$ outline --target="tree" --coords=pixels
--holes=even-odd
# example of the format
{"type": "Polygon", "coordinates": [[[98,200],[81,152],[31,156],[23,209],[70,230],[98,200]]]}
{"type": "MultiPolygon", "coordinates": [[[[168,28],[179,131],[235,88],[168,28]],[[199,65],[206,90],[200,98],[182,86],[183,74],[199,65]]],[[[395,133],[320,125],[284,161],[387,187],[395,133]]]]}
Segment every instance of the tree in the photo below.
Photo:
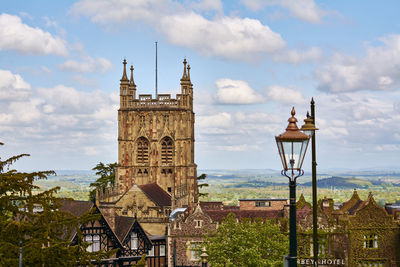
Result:
{"type": "Polygon", "coordinates": [[[268,220],[264,222],[260,219],[252,221],[249,219],[243,219],[239,224],[233,213],[230,213],[223,221],[217,230],[206,235],[203,245],[206,249],[208,255],[208,261],[212,266],[217,267],[222,266],[226,267],[243,266],[282,266],[283,256],[287,254],[289,245],[287,236],[281,233],[279,225],[268,220]]]}
{"type": "Polygon", "coordinates": [[[23,266],[75,266],[77,262],[85,264],[90,264],[92,260],[99,260],[111,254],[102,252],[90,253],[85,250],[89,244],[82,241],[82,234],[79,229],[80,224],[96,219],[97,215],[87,213],[78,218],[67,212],[60,211],[61,200],[55,197],[58,187],[45,191],[40,191],[39,187],[33,184],[35,180],[46,179],[48,175],[54,175],[55,171],[20,172],[10,168],[13,163],[23,157],[30,156],[27,154],[21,154],[2,161],[0,157],[0,266],[18,266],[19,258],[19,245],[22,240],[23,247],[23,266]],[[71,233],[76,231],[78,235],[78,244],[74,245],[69,240],[71,233]]]}
{"type": "Polygon", "coordinates": [[[146,254],[143,254],[140,260],[136,263],[131,266],[133,267],[145,267],[146,265],[146,254]]]}
{"type": "Polygon", "coordinates": [[[112,163],[105,165],[104,163],[100,162],[92,169],[92,170],[96,171],[96,175],[101,176],[97,180],[89,185],[89,186],[93,188],[94,187],[89,193],[89,200],[93,200],[96,194],[96,190],[100,189],[104,190],[109,186],[114,186],[115,180],[115,173],[117,165],[117,163],[112,163]]]}
{"type": "MultiPolygon", "coordinates": [[[[197,176],[197,181],[199,181],[203,180],[207,178],[207,175],[203,173],[204,174],[201,174],[198,178],[197,176]]],[[[198,189],[199,189],[198,191],[200,191],[201,188],[206,187],[207,187],[210,185],[206,183],[199,184],[201,183],[198,183],[198,189]]],[[[208,196],[208,193],[201,193],[199,192],[198,194],[199,197],[205,196],[204,197],[208,196]]]]}

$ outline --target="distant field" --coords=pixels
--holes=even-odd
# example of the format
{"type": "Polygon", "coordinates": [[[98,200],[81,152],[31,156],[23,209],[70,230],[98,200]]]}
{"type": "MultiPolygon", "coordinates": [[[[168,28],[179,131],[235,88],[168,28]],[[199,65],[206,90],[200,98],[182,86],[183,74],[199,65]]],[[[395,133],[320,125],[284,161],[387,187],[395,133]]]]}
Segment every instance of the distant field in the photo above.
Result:
{"type": "MultiPolygon", "coordinates": [[[[288,198],[289,192],[287,182],[287,178],[280,176],[279,172],[271,170],[244,170],[238,171],[234,170],[230,171],[224,170],[200,170],[198,174],[204,173],[208,174],[208,178],[204,182],[212,185],[201,190],[201,192],[208,193],[208,197],[203,197],[202,200],[213,201],[222,201],[227,204],[238,204],[238,199],[245,198],[288,198]]],[[[379,204],[400,202],[400,176],[399,172],[363,172],[358,174],[353,172],[351,173],[341,173],[340,176],[333,176],[328,173],[319,175],[318,180],[318,194],[319,198],[327,197],[333,198],[336,203],[340,203],[348,200],[352,195],[354,188],[357,188],[359,194],[362,199],[366,199],[371,190],[376,200],[379,204]]],[[[41,188],[46,189],[57,186],[61,187],[58,196],[63,197],[70,197],[79,200],[88,200],[89,184],[98,179],[91,171],[57,171],[58,175],[49,177],[49,179],[36,182],[41,188]]],[[[297,198],[303,193],[307,201],[311,201],[311,178],[308,174],[298,179],[297,198]]]]}

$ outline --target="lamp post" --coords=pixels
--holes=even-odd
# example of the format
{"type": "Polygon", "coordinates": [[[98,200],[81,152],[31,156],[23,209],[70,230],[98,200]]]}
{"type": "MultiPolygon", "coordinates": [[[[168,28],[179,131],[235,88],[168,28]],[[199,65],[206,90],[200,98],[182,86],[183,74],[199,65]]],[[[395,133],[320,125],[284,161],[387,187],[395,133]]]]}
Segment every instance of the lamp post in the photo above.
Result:
{"type": "Polygon", "coordinates": [[[202,249],[202,254],[200,256],[202,260],[201,259],[202,265],[200,266],[204,267],[207,267],[208,266],[207,261],[208,253],[207,255],[206,250],[204,246],[202,249]]]}
{"type": "Polygon", "coordinates": [[[301,168],[306,152],[310,137],[299,130],[296,124],[297,120],[294,116],[295,114],[295,110],[293,106],[291,113],[292,116],[288,119],[289,124],[288,125],[285,132],[275,137],[283,167],[281,174],[289,178],[290,200],[290,212],[289,217],[290,225],[289,254],[288,261],[290,267],[294,267],[297,266],[297,252],[296,229],[296,179],[304,174],[304,172],[301,168]]]}
{"type": "Polygon", "coordinates": [[[307,118],[304,120],[305,124],[301,128],[301,130],[312,138],[312,190],[313,212],[313,252],[314,266],[318,266],[318,234],[317,229],[318,231],[317,220],[317,195],[316,172],[316,150],[315,135],[315,131],[319,129],[315,127],[315,103],[313,97],[310,103],[311,111],[311,117],[307,112],[307,118]]]}

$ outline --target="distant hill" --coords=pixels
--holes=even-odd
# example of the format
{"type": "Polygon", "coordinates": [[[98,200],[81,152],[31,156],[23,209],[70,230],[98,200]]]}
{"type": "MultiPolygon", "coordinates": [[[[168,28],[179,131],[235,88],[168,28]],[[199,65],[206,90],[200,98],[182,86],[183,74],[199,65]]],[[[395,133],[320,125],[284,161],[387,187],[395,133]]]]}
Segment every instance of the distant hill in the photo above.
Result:
{"type": "MultiPolygon", "coordinates": [[[[400,184],[394,184],[383,181],[375,180],[370,180],[355,178],[354,177],[350,178],[346,178],[334,176],[331,176],[333,177],[318,180],[316,185],[320,188],[329,188],[333,187],[338,188],[364,188],[364,189],[376,186],[400,186],[400,184]]],[[[312,186],[312,182],[307,182],[301,185],[305,186],[312,186]]]]}

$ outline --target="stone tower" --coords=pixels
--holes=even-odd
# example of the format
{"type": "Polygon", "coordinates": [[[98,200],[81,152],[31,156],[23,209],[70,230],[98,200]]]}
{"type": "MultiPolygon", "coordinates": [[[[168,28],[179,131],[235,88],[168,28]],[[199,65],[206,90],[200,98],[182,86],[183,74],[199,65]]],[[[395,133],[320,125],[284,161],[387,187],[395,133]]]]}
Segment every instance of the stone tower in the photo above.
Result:
{"type": "Polygon", "coordinates": [[[194,162],[194,132],[193,87],[190,77],[190,67],[185,59],[183,63],[184,67],[182,78],[180,79],[181,91],[174,100],[169,94],[158,94],[154,100],[150,94],[136,96],[136,85],[133,78],[133,66],[130,67],[130,80],[126,72],[126,60],[123,61],[123,73],[120,83],[120,108],[118,112],[118,166],[116,178],[116,185],[119,194],[123,194],[134,186],[141,186],[149,184],[156,184],[171,196],[171,209],[181,207],[192,206],[197,200],[197,166],[194,162]]]}

